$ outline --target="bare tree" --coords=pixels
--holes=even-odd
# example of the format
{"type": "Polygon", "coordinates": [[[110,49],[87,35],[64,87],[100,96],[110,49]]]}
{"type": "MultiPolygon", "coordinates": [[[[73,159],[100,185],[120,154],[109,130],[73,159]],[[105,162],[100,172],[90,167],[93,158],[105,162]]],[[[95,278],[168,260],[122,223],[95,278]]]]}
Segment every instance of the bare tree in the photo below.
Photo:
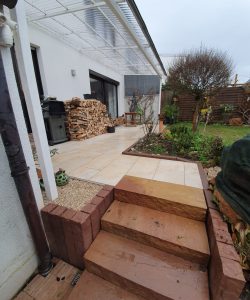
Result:
{"type": "Polygon", "coordinates": [[[144,132],[145,136],[149,136],[155,132],[157,124],[157,122],[155,119],[154,115],[153,104],[155,100],[155,95],[151,93],[152,94],[144,95],[140,98],[139,103],[141,109],[142,115],[142,120],[144,132]]]}
{"type": "Polygon", "coordinates": [[[193,117],[193,131],[196,131],[200,120],[200,112],[206,97],[214,96],[222,88],[228,85],[231,77],[233,68],[231,59],[227,57],[226,53],[219,52],[215,50],[201,47],[200,49],[185,53],[175,59],[169,69],[167,84],[175,91],[178,93],[185,93],[193,95],[196,101],[196,105],[193,117]]]}
{"type": "Polygon", "coordinates": [[[145,137],[148,137],[155,132],[157,125],[158,124],[156,119],[155,118],[155,113],[153,108],[155,99],[155,95],[152,89],[148,90],[146,95],[141,94],[139,91],[135,91],[133,96],[132,99],[129,99],[128,103],[133,109],[133,111],[139,113],[141,117],[141,121],[143,125],[143,129],[144,131],[145,137]]]}

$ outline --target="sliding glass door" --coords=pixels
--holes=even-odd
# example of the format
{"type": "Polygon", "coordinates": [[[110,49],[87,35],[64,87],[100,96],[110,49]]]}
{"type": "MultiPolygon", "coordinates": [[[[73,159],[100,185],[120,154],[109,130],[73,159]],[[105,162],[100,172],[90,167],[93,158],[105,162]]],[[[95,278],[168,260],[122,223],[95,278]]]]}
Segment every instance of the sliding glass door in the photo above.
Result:
{"type": "Polygon", "coordinates": [[[91,93],[92,97],[100,101],[107,106],[107,110],[109,114],[110,114],[112,118],[116,118],[118,115],[118,105],[117,88],[117,84],[109,81],[109,80],[93,75],[90,74],[90,79],[91,93]]]}
{"type": "Polygon", "coordinates": [[[118,107],[117,106],[117,86],[113,84],[105,82],[104,86],[106,98],[107,100],[107,104],[108,110],[112,118],[116,118],[117,116],[118,107]]]}

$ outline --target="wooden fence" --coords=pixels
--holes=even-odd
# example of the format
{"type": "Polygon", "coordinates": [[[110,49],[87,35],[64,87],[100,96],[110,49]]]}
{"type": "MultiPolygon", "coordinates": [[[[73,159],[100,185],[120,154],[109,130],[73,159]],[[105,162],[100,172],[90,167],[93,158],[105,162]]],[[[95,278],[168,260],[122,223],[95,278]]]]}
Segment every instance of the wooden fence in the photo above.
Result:
{"type": "MultiPolygon", "coordinates": [[[[220,122],[222,118],[222,111],[220,107],[221,104],[229,104],[234,105],[235,108],[231,116],[239,116],[237,112],[237,108],[240,102],[246,100],[249,95],[247,95],[243,87],[239,86],[240,87],[228,87],[220,91],[220,93],[214,97],[213,101],[212,99],[213,107],[212,122],[220,122]]],[[[191,121],[194,112],[195,106],[195,101],[193,96],[187,95],[179,95],[178,98],[177,104],[180,110],[179,119],[181,121],[191,121]]],[[[170,91],[162,91],[162,101],[161,106],[163,111],[165,105],[169,103],[172,95],[170,91]]]]}

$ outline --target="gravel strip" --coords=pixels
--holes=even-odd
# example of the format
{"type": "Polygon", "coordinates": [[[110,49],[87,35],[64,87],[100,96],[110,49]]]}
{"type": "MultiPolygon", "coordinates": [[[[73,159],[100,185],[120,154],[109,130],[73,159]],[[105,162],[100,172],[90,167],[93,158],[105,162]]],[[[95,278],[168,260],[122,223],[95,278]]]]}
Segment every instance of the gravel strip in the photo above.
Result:
{"type": "MultiPolygon", "coordinates": [[[[103,185],[95,183],[77,179],[73,178],[70,178],[69,183],[66,185],[61,187],[57,187],[58,189],[58,197],[53,203],[69,208],[76,210],[79,210],[87,203],[102,189],[103,185]]],[[[43,191],[44,201],[45,205],[49,203],[49,202],[46,198],[45,194],[43,191]]]]}
{"type": "Polygon", "coordinates": [[[221,171],[221,168],[217,166],[209,168],[204,168],[204,172],[205,171],[207,175],[207,179],[210,180],[215,177],[216,177],[219,172],[221,171]]]}

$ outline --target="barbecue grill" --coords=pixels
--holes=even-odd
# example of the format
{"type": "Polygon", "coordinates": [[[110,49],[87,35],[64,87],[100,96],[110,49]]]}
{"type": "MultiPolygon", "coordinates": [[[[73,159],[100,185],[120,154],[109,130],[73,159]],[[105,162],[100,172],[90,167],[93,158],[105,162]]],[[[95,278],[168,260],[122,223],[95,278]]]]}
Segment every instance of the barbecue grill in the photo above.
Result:
{"type": "Polygon", "coordinates": [[[64,142],[68,140],[66,133],[65,124],[65,116],[66,114],[63,101],[57,101],[56,98],[47,98],[42,104],[42,108],[45,125],[48,141],[49,145],[52,145],[64,142]]]}

